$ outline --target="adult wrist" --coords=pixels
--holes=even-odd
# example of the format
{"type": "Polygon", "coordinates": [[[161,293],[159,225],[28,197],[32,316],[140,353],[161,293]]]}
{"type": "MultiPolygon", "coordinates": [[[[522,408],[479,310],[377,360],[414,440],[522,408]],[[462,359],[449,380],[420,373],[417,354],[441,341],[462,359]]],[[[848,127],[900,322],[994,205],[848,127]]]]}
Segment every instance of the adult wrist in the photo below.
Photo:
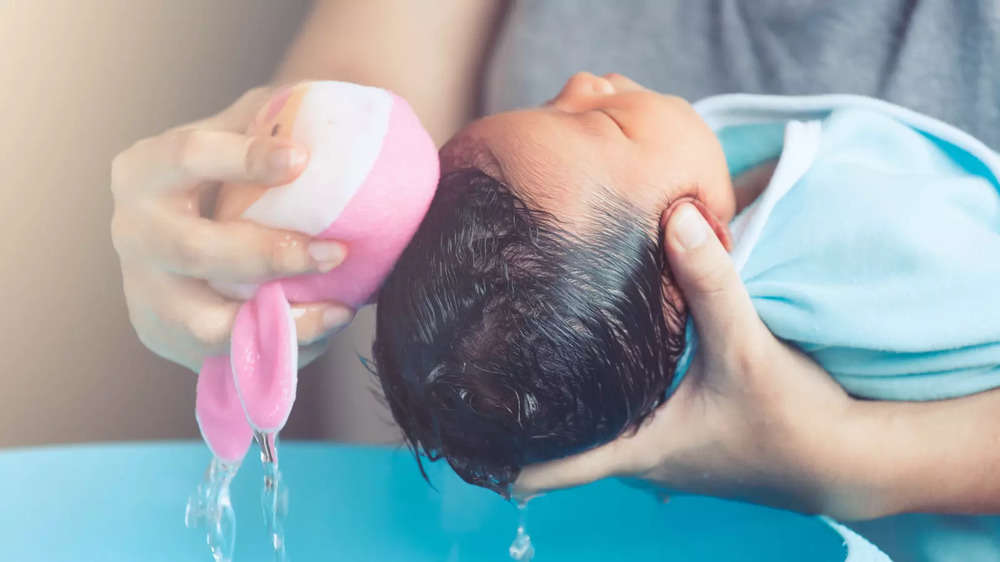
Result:
{"type": "Polygon", "coordinates": [[[838,415],[829,422],[828,430],[822,438],[813,440],[811,464],[817,476],[815,484],[818,493],[820,509],[824,514],[843,520],[863,520],[891,515],[905,510],[906,481],[903,477],[899,456],[894,452],[899,442],[893,437],[896,421],[893,404],[885,402],[867,401],[847,398],[848,402],[838,415]]]}

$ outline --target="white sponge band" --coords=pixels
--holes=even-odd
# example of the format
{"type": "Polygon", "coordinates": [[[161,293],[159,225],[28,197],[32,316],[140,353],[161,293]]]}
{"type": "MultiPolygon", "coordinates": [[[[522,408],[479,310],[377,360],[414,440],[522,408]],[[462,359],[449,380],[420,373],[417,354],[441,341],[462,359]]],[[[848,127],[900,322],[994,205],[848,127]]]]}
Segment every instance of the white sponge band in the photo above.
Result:
{"type": "Polygon", "coordinates": [[[244,218],[274,228],[298,231],[315,236],[327,229],[337,218],[368,176],[379,154],[387,131],[393,103],[393,97],[385,90],[343,82],[322,82],[311,85],[303,97],[291,137],[311,148],[310,160],[302,174],[294,181],[286,185],[269,189],[242,214],[244,218]]]}

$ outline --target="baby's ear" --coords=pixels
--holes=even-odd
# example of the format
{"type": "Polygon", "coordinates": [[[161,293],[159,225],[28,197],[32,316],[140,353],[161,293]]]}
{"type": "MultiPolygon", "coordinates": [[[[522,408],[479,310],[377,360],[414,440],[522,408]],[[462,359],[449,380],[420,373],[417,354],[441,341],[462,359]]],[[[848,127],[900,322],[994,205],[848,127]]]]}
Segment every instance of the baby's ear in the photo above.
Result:
{"type": "Polygon", "coordinates": [[[726,223],[719,218],[701,201],[693,197],[682,197],[671,203],[661,216],[661,232],[665,232],[667,222],[674,211],[678,209],[682,203],[690,203],[699,211],[708,223],[719,240],[727,252],[731,251],[732,245],[731,238],[731,234],[726,223]]]}

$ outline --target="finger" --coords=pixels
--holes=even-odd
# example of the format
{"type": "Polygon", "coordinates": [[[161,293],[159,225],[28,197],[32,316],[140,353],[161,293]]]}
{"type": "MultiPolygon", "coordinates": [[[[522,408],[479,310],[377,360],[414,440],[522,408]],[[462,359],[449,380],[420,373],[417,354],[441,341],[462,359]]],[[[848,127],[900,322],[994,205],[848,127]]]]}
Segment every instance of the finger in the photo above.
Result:
{"type": "Polygon", "coordinates": [[[314,240],[303,234],[287,231],[275,230],[243,220],[217,222],[204,218],[173,214],[158,210],[148,214],[121,214],[115,218],[113,235],[116,247],[123,258],[149,261],[170,272],[184,276],[223,282],[248,283],[301,274],[330,271],[346,259],[347,247],[335,241],[314,240]]]}
{"type": "Polygon", "coordinates": [[[688,400],[680,394],[691,390],[682,386],[672,399],[661,405],[633,431],[627,431],[611,441],[582,453],[563,458],[524,467],[514,484],[512,492],[518,499],[526,499],[534,495],[551,490],[583,485],[603,478],[616,477],[648,478],[651,472],[677,451],[689,449],[691,440],[700,438],[696,427],[691,427],[690,420],[695,419],[690,411],[678,404],[677,397],[681,397],[681,402],[688,400]],[[684,432],[677,432],[676,427],[688,427],[684,432]]]}
{"type": "Polygon", "coordinates": [[[268,185],[279,185],[290,182],[303,170],[308,158],[308,151],[299,144],[287,139],[249,136],[233,132],[195,128],[183,128],[141,141],[117,156],[112,163],[112,189],[118,198],[188,189],[204,181],[222,181],[268,185]]]}
{"type": "MultiPolygon", "coordinates": [[[[161,304],[159,314],[185,342],[185,355],[203,357],[224,354],[228,348],[232,328],[237,312],[244,303],[226,298],[199,281],[161,275],[158,289],[169,296],[161,304]]],[[[342,328],[353,318],[353,311],[338,303],[311,303],[291,307],[300,344],[300,357],[305,354],[310,362],[318,354],[308,355],[314,351],[321,351],[328,345],[329,337],[342,328]]]]}
{"type": "Polygon", "coordinates": [[[212,290],[204,282],[157,272],[149,275],[142,288],[146,293],[159,297],[152,304],[152,313],[156,315],[156,324],[170,343],[168,352],[188,358],[201,358],[225,354],[228,348],[229,337],[235,317],[241,303],[226,298],[212,290]]]}
{"type": "Polygon", "coordinates": [[[292,308],[292,314],[295,319],[298,340],[301,345],[310,345],[330,337],[343,328],[353,319],[354,313],[351,309],[338,303],[321,303],[296,304],[292,308]]]}
{"type": "Polygon", "coordinates": [[[681,290],[702,340],[722,342],[732,345],[747,333],[749,322],[759,322],[749,297],[727,252],[698,208],[688,202],[675,207],[666,219],[664,246],[673,276],[681,290]]]}
{"type": "Polygon", "coordinates": [[[621,474],[624,460],[621,449],[622,437],[613,441],[582,453],[563,458],[527,466],[522,469],[512,488],[512,494],[515,498],[524,500],[538,494],[553,490],[583,485],[604,478],[621,474]]]}

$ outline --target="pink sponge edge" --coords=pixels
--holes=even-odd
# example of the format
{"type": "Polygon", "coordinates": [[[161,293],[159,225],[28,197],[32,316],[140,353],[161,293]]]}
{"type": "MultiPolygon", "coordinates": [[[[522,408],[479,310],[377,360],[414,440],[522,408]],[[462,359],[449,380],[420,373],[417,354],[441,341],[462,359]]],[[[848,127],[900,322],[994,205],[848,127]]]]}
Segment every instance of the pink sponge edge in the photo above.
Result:
{"type": "Polygon", "coordinates": [[[216,457],[229,464],[239,464],[249,449],[252,439],[253,431],[246,419],[234,383],[228,355],[206,358],[199,373],[197,384],[196,404],[195,409],[198,426],[204,440],[216,457]]]}
{"type": "Polygon", "coordinates": [[[233,379],[248,422],[255,430],[267,433],[279,431],[286,423],[296,396],[297,378],[297,336],[289,304],[279,283],[270,283],[261,287],[253,298],[241,307],[235,319],[231,337],[230,358],[233,379]]]}

